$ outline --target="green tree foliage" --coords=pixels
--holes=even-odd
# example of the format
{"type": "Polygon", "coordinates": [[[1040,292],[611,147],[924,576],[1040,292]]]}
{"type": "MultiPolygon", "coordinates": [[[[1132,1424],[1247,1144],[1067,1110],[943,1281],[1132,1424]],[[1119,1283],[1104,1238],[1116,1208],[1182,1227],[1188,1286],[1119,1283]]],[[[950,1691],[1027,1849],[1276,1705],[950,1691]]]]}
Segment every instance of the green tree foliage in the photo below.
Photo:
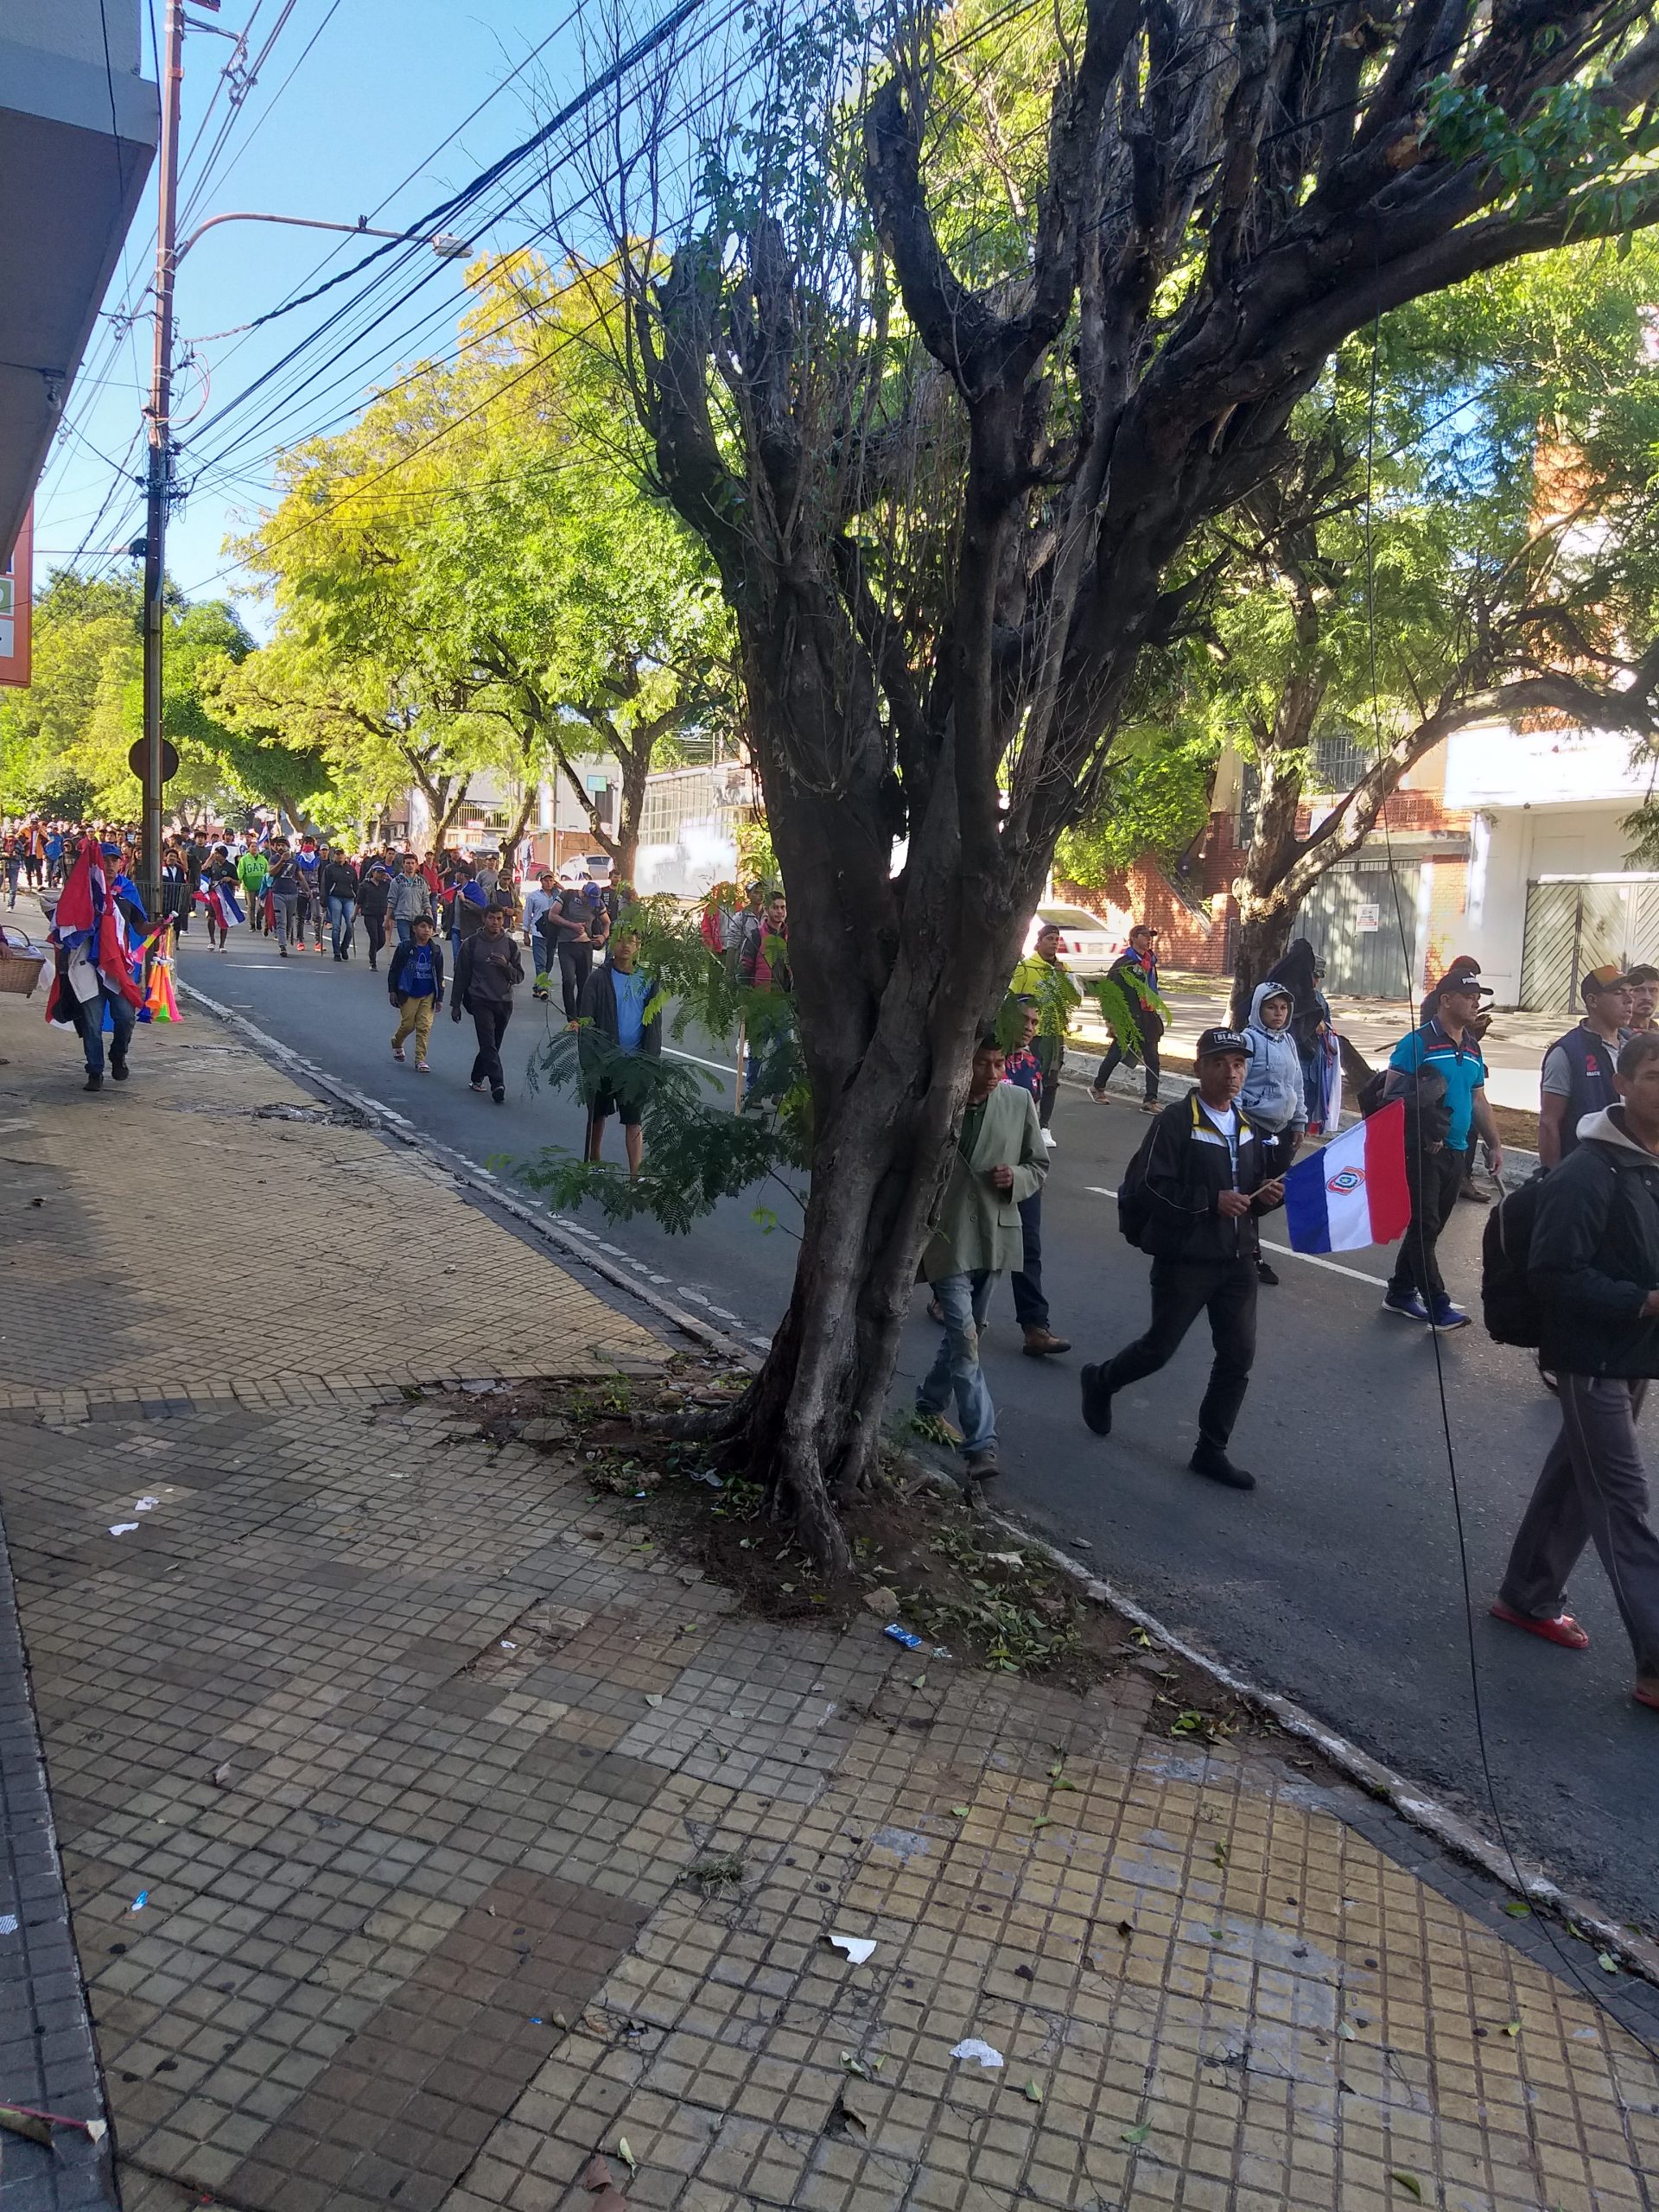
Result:
{"type": "Polygon", "coordinates": [[[543,778],[562,777],[588,811],[594,838],[630,876],[650,766],[701,742],[730,714],[729,624],[706,560],[684,527],[641,491],[640,437],[623,402],[602,330],[620,311],[613,274],[569,267],[556,278],[533,256],[492,263],[479,273],[457,363],[421,365],[342,435],[299,448],[283,462],[283,499],[246,549],[275,595],[278,626],[269,668],[263,655],[241,672],[249,714],[287,716],[312,728],[339,776],[369,790],[413,781],[446,831],[474,774],[486,766],[504,772],[520,794],[519,836],[543,778]],[[577,764],[609,754],[622,766],[621,818],[608,828],[577,764]]]}

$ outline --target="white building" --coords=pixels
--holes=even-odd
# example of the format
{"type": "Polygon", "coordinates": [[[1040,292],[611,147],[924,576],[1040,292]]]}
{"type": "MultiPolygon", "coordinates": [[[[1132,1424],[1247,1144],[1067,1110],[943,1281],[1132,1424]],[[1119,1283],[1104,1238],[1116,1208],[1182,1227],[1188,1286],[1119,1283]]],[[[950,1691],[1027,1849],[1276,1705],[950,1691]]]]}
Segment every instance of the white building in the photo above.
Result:
{"type": "MultiPolygon", "coordinates": [[[[540,783],[526,828],[524,857],[531,864],[556,866],[599,849],[588,813],[564,775],[540,783]]],[[[475,772],[449,836],[449,844],[475,852],[498,846],[518,820],[523,793],[504,772],[475,772]]],[[[618,826],[620,804],[620,766],[613,758],[597,756],[572,764],[597,808],[602,829],[613,834],[618,826]]],[[[432,841],[433,817],[422,792],[411,788],[393,808],[394,823],[401,805],[409,842],[418,850],[427,850],[432,841]]]]}
{"type": "Polygon", "coordinates": [[[738,873],[737,830],[760,803],[759,782],[752,770],[736,761],[654,771],[649,778],[635,870],[636,887],[643,893],[666,893],[686,898],[699,897],[719,883],[734,880],[738,873]]]}
{"type": "Polygon", "coordinates": [[[1602,963],[1659,964],[1659,874],[1630,863],[1625,819],[1651,792],[1658,761],[1632,765],[1632,743],[1622,735],[1574,729],[1526,731],[1490,726],[1459,732],[1442,748],[1439,797],[1446,813],[1467,816],[1469,848],[1462,907],[1448,951],[1466,951],[1478,958],[1500,1005],[1553,1011],[1575,1009],[1579,978],[1602,963]]]}

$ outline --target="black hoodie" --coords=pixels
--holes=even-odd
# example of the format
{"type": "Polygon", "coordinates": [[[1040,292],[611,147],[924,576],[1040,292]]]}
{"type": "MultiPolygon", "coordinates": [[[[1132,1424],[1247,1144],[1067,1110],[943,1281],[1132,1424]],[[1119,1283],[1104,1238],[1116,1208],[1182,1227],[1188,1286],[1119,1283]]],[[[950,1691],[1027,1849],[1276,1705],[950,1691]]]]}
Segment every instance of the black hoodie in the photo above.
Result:
{"type": "Polygon", "coordinates": [[[1659,1319],[1641,1312],[1649,1292],[1659,1287],[1659,1160],[1627,1134],[1623,1106],[1616,1106],[1586,1121],[1577,1149],[1547,1175],[1540,1189],[1529,1255],[1529,1278],[1543,1312],[1540,1363],[1552,1372],[1632,1378],[1659,1378],[1659,1319]]]}

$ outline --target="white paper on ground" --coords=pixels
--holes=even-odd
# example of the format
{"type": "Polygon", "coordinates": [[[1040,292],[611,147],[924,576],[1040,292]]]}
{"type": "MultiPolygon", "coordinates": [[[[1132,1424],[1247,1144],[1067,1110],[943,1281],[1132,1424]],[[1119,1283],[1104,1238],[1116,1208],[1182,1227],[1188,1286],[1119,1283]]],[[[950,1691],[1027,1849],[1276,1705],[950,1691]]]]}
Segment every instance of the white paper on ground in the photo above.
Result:
{"type": "Polygon", "coordinates": [[[833,1932],[826,1938],[830,1943],[844,1953],[852,1964],[864,1963],[873,1954],[876,1946],[874,1940],[857,1937],[833,1932]]]}
{"type": "Polygon", "coordinates": [[[135,1531],[140,1525],[137,1521],[110,1524],[109,1532],[112,1536],[118,1536],[135,1531]]]}
{"type": "Polygon", "coordinates": [[[1005,2064],[1003,2054],[977,2037],[965,2039],[952,2049],[950,2056],[961,2060],[976,2060],[983,2069],[1000,2069],[1005,2064]]]}

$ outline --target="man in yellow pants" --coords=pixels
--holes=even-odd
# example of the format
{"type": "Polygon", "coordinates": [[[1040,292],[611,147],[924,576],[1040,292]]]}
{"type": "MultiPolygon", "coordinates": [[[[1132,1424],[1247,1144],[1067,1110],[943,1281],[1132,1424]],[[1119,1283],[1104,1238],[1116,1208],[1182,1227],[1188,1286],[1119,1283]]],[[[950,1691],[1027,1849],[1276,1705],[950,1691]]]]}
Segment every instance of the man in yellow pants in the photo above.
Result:
{"type": "Polygon", "coordinates": [[[433,1021],[442,1003],[444,983],[443,951],[435,940],[430,914],[415,916],[410,940],[397,946],[387,980],[392,1005],[400,1010],[398,1026],[391,1041],[393,1058],[401,1063],[405,1058],[404,1042],[412,1033],[415,1039],[416,1072],[429,1072],[428,1047],[433,1021]]]}

